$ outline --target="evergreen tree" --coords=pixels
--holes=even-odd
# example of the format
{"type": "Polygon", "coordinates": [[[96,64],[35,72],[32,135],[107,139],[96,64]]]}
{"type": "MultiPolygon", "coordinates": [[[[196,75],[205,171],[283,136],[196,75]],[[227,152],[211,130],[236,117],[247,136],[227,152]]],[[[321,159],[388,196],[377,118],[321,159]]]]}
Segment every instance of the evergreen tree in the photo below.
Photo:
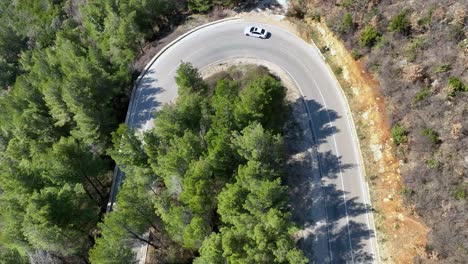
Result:
{"type": "Polygon", "coordinates": [[[90,244],[90,230],[95,226],[98,216],[98,208],[88,198],[81,184],[71,185],[66,184],[62,187],[47,187],[33,194],[26,209],[22,229],[27,239],[34,247],[48,251],[54,251],[64,255],[79,254],[83,254],[90,244]]]}
{"type": "Polygon", "coordinates": [[[262,76],[251,81],[247,86],[240,94],[239,102],[236,105],[234,115],[238,128],[242,129],[250,123],[255,121],[259,122],[267,129],[272,129],[276,132],[280,132],[281,125],[284,121],[284,117],[285,107],[284,102],[285,92],[279,81],[268,75],[266,76],[262,76]]]}

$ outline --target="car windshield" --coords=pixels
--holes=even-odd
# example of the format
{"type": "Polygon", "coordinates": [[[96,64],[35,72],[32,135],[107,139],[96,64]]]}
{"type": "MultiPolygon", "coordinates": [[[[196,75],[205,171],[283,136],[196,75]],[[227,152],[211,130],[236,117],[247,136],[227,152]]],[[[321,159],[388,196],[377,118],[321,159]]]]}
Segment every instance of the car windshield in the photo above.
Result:
{"type": "Polygon", "coordinates": [[[263,28],[261,31],[261,34],[264,34],[265,32],[265,30],[263,28]]]}
{"type": "Polygon", "coordinates": [[[254,27],[253,26],[250,30],[250,32],[252,32],[256,31],[256,28],[254,27]]]}

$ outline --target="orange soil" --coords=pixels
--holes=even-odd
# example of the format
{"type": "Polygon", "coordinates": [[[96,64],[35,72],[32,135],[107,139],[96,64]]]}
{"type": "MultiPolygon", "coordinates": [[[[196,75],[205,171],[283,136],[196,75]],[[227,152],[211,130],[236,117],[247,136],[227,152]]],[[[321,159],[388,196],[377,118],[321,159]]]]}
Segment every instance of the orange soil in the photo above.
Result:
{"type": "Polygon", "coordinates": [[[373,205],[376,210],[375,216],[380,248],[383,262],[388,263],[412,263],[415,256],[424,254],[424,250],[427,240],[428,229],[415,214],[412,208],[404,207],[402,193],[402,181],[399,169],[399,162],[394,155],[395,151],[390,135],[390,128],[385,107],[385,101],[380,92],[380,87],[378,81],[374,79],[372,75],[364,70],[363,63],[354,60],[344,45],[323,24],[311,21],[307,21],[308,26],[315,28],[320,34],[320,39],[329,46],[332,62],[340,66],[343,70],[342,76],[337,76],[348,99],[360,138],[361,149],[365,163],[367,175],[376,175],[368,178],[373,205]]]}

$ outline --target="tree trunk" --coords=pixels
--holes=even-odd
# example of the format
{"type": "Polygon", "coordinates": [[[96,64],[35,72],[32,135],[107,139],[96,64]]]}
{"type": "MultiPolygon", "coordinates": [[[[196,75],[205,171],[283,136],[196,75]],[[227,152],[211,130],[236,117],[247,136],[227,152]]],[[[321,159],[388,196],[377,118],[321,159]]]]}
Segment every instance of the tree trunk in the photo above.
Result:
{"type": "Polygon", "coordinates": [[[137,234],[133,232],[127,228],[123,228],[126,230],[135,238],[139,240],[147,243],[147,244],[152,246],[153,248],[158,249],[158,246],[157,246],[148,240],[144,238],[143,238],[137,234]]]}

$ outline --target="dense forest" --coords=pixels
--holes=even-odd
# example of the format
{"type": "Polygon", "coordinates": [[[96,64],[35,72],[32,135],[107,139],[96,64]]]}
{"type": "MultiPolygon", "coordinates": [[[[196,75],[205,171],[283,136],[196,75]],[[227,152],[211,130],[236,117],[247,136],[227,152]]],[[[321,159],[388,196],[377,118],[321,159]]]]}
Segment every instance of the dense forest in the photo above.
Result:
{"type": "MultiPolygon", "coordinates": [[[[457,1],[385,1],[363,0],[292,0],[288,15],[301,19],[310,19],[323,22],[338,36],[342,39],[356,60],[364,60],[367,69],[375,75],[380,82],[393,128],[391,132],[401,164],[401,171],[404,181],[403,193],[409,206],[414,206],[416,211],[430,228],[429,239],[426,252],[441,263],[465,263],[468,258],[468,230],[466,226],[468,219],[468,151],[468,118],[467,114],[468,90],[468,59],[467,20],[468,4],[467,0],[457,1]]],[[[423,258],[415,257],[415,263],[424,262],[423,258]]]]}
{"type": "MultiPolygon", "coordinates": [[[[208,1],[193,0],[183,1],[161,0],[128,1],[106,0],[89,1],[79,0],[20,0],[16,1],[1,1],[0,6],[0,232],[0,263],[37,263],[88,262],[88,251],[95,243],[95,238],[106,232],[104,228],[98,229],[97,224],[103,217],[115,163],[110,156],[114,156],[111,134],[125,118],[133,76],[137,75],[133,66],[145,43],[159,37],[163,28],[170,26],[174,17],[181,12],[203,12],[218,4],[234,7],[251,1],[208,1]]],[[[140,218],[148,217],[143,209],[150,204],[142,197],[127,193],[128,197],[120,199],[119,208],[125,208],[125,204],[140,198],[142,208],[131,208],[135,210],[143,210],[140,218]]],[[[134,175],[141,175],[138,182],[127,182],[140,186],[146,181],[150,187],[154,176],[148,168],[134,175]]],[[[105,221],[108,225],[115,216],[108,216],[105,221]]],[[[99,250],[93,250],[96,259],[99,250]]],[[[122,127],[115,133],[122,133],[122,127]]],[[[136,230],[143,230],[141,225],[136,230]]]]}
{"type": "Polygon", "coordinates": [[[208,86],[190,64],[182,64],[177,73],[176,81],[180,90],[176,104],[167,105],[157,114],[154,128],[138,137],[124,124],[113,134],[114,148],[109,151],[112,157],[126,173],[126,179],[117,197],[117,204],[100,225],[102,232],[90,254],[91,263],[129,263],[134,257],[130,247],[132,240],[145,240],[143,234],[150,230],[151,245],[157,253],[156,258],[162,263],[190,263],[194,258],[194,263],[308,263],[301,251],[295,248],[291,237],[296,228],[291,221],[287,207],[288,199],[283,170],[283,140],[281,134],[284,120],[285,92],[280,82],[268,74],[264,68],[252,71],[240,81],[233,81],[229,75],[218,80],[214,87],[208,86]]]}

